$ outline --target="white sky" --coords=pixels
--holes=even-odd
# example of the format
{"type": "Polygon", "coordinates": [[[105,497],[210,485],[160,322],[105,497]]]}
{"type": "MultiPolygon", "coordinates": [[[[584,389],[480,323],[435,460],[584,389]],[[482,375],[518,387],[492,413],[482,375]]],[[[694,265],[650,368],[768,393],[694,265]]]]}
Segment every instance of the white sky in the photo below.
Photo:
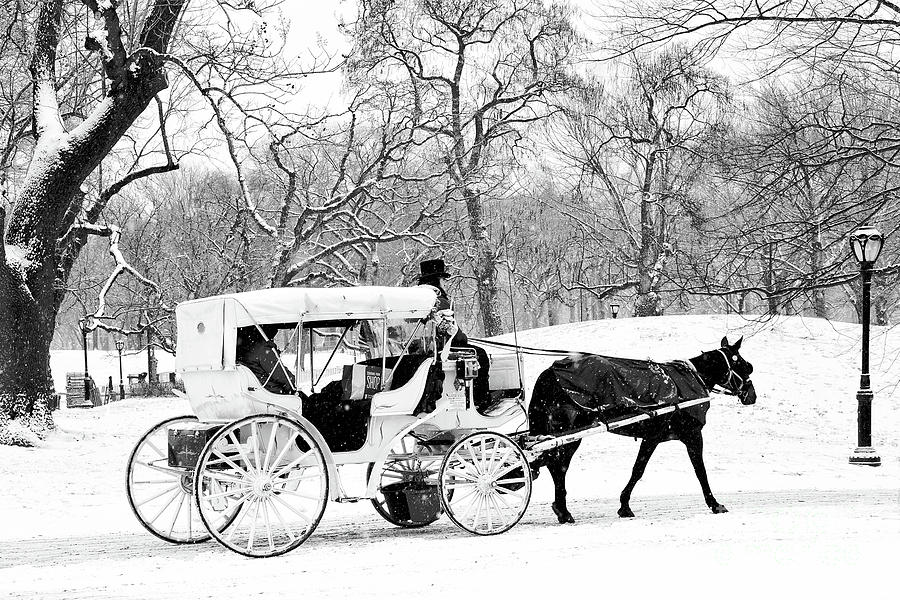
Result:
{"type": "MultiPolygon", "coordinates": [[[[356,7],[356,0],[286,0],[280,7],[284,16],[290,20],[290,31],[287,41],[286,51],[289,56],[298,56],[305,60],[309,58],[311,53],[320,53],[319,46],[323,47],[331,54],[339,54],[349,49],[348,41],[338,29],[341,19],[352,20],[356,7]]],[[[336,109],[342,107],[341,87],[342,77],[339,72],[312,76],[304,80],[302,89],[297,98],[297,105],[308,105],[325,106],[336,109]]]]}

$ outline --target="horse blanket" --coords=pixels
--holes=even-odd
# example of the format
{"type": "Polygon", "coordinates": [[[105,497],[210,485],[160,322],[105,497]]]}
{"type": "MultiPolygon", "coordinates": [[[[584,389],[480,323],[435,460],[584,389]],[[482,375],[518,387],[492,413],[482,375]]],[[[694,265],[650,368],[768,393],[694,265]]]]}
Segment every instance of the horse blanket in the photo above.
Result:
{"type": "Polygon", "coordinates": [[[610,413],[610,417],[619,417],[629,412],[655,408],[684,401],[708,397],[708,392],[693,367],[683,361],[659,362],[593,355],[575,355],[555,361],[551,368],[560,386],[572,401],[586,409],[610,413]]]}

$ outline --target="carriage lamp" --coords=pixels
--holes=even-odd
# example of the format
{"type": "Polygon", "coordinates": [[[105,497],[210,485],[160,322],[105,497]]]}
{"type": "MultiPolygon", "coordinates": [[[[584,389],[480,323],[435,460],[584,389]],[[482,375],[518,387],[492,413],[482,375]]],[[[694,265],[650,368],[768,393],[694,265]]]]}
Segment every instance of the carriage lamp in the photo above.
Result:
{"type": "Polygon", "coordinates": [[[858,412],[858,444],[848,461],[852,464],[875,466],[880,466],[882,460],[871,444],[871,411],[873,396],[870,386],[869,365],[870,296],[872,268],[880,253],[883,246],[883,236],[876,228],[864,225],[848,236],[854,256],[860,262],[862,286],[862,354],[860,384],[857,394],[858,412]]]}
{"type": "Polygon", "coordinates": [[[119,399],[122,400],[125,396],[123,380],[122,355],[125,346],[125,342],[121,340],[117,340],[115,343],[116,348],[118,352],[119,362],[119,372],[120,376],[119,393],[119,399]]]}
{"type": "Polygon", "coordinates": [[[613,319],[616,319],[619,312],[620,306],[619,304],[611,304],[610,307],[612,314],[613,319]]]}

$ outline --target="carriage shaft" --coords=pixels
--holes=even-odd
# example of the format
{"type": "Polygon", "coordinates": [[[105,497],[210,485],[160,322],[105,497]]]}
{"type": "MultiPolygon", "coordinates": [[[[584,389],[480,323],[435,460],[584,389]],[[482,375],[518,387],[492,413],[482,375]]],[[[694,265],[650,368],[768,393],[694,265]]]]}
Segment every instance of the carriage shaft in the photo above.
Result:
{"type": "Polygon", "coordinates": [[[653,410],[649,410],[645,413],[607,424],[601,422],[588,427],[576,430],[545,440],[538,441],[532,445],[527,446],[526,453],[530,461],[545,452],[582,439],[666,414],[682,409],[711,401],[709,397],[687,401],[653,410]]]}

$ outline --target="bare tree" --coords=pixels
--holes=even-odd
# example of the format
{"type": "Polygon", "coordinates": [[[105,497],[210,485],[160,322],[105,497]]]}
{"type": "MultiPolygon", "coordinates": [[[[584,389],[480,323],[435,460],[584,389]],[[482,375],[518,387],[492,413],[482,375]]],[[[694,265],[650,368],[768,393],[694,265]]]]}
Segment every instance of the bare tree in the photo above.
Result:
{"type": "Polygon", "coordinates": [[[604,294],[635,288],[635,316],[662,314],[661,294],[672,257],[676,252],[680,226],[700,216],[696,185],[703,162],[703,146],[721,130],[722,108],[729,98],[726,82],[704,67],[702,58],[685,48],[675,47],[647,55],[633,54],[623,69],[622,86],[594,81],[585,82],[577,96],[567,103],[554,146],[567,162],[581,172],[583,189],[576,202],[563,209],[584,229],[620,248],[615,260],[636,273],[636,278],[606,284],[604,294]]]}
{"type": "Polygon", "coordinates": [[[472,246],[471,265],[486,336],[502,332],[497,265],[500,254],[489,238],[485,214],[486,193],[495,187],[496,161],[509,158],[500,154],[515,145],[525,127],[548,114],[543,102],[548,95],[569,86],[566,73],[579,43],[564,9],[535,0],[387,2],[380,0],[364,0],[354,34],[359,46],[358,70],[389,81],[412,81],[419,111],[436,115],[434,130],[440,136],[449,170],[451,194],[465,205],[467,222],[467,243],[472,246]]]}

